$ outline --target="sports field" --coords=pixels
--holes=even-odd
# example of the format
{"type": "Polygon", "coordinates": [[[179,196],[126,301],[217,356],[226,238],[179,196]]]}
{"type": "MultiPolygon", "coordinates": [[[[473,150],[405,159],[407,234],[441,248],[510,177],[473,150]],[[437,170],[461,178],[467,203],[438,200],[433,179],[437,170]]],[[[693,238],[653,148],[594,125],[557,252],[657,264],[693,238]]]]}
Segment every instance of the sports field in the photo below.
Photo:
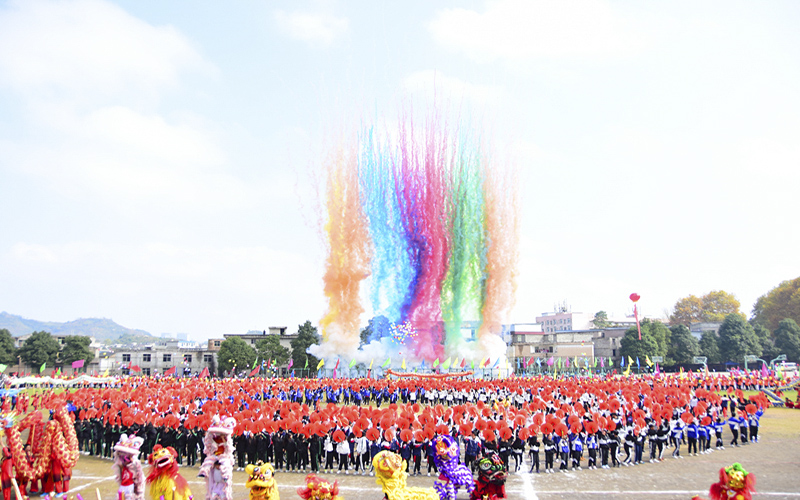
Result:
{"type": "MultiPolygon", "coordinates": [[[[709,485],[717,480],[719,468],[738,461],[750,472],[756,475],[758,496],[766,498],[800,498],[800,483],[797,478],[800,467],[800,410],[770,408],[761,419],[760,442],[735,448],[728,447],[707,455],[687,456],[682,459],[665,458],[664,462],[612,469],[585,470],[551,474],[512,473],[507,483],[507,494],[510,499],[543,500],[585,498],[643,499],[689,499],[696,494],[707,496],[709,485]]],[[[111,474],[111,461],[82,455],[73,473],[72,493],[80,493],[86,500],[95,499],[95,488],[99,488],[103,500],[116,500],[116,485],[111,474]]],[[[347,499],[379,499],[384,496],[371,476],[323,474],[327,479],[340,481],[341,496],[347,499]]],[[[297,473],[278,473],[276,477],[282,499],[298,498],[295,489],[303,484],[304,475],[297,473]]],[[[195,498],[202,499],[205,495],[205,483],[197,477],[197,468],[181,468],[183,476],[189,481],[195,498]]],[[[244,484],[246,478],[244,472],[234,472],[234,498],[244,500],[249,496],[244,484]]],[[[409,477],[409,486],[431,487],[434,477],[409,477]]],[[[469,496],[462,491],[458,497],[465,500],[469,496]]],[[[730,439],[726,429],[725,437],[730,439]]]]}

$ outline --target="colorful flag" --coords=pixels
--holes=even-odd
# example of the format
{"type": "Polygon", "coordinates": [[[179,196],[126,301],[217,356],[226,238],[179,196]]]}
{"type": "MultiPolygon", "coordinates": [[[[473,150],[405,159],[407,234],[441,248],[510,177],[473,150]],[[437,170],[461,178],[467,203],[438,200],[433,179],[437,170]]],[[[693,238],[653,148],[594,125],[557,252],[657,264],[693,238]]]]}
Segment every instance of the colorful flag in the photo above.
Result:
{"type": "Polygon", "coordinates": [[[349,368],[353,368],[354,365],[355,367],[356,362],[355,358],[353,358],[349,364],[349,368]]]}
{"type": "Polygon", "coordinates": [[[369,368],[371,370],[373,368],[374,358],[372,358],[370,363],[369,368]]]}
{"type": "Polygon", "coordinates": [[[620,367],[624,367],[625,365],[625,357],[623,356],[622,355],[620,363],[620,367]]]}
{"type": "Polygon", "coordinates": [[[258,363],[258,356],[257,356],[254,361],[253,365],[251,369],[255,369],[258,363]]]}
{"type": "Polygon", "coordinates": [[[391,361],[391,357],[387,357],[387,360],[382,364],[382,368],[386,368],[390,365],[391,361]]]}
{"type": "Polygon", "coordinates": [[[7,365],[5,364],[0,364],[0,373],[2,373],[7,369],[7,365]]]}
{"type": "Polygon", "coordinates": [[[309,368],[308,367],[309,362],[308,355],[306,355],[305,363],[304,368],[305,369],[309,368]]]}
{"type": "Polygon", "coordinates": [[[61,368],[59,367],[55,374],[55,376],[60,376],[61,374],[61,368]]]}
{"type": "Polygon", "coordinates": [[[541,367],[541,358],[537,357],[536,360],[537,365],[540,369],[541,367]]]}
{"type": "Polygon", "coordinates": [[[448,357],[442,365],[442,369],[444,370],[448,370],[450,368],[451,360],[452,362],[451,357],[448,357]]]}
{"type": "Polygon", "coordinates": [[[495,368],[499,366],[500,359],[499,356],[492,367],[493,368],[495,368]]]}
{"type": "Polygon", "coordinates": [[[485,368],[484,367],[487,360],[484,356],[480,362],[478,366],[479,369],[485,368]]]}
{"type": "Polygon", "coordinates": [[[320,359],[320,360],[317,365],[316,369],[319,370],[324,366],[324,359],[320,359]]]}
{"type": "Polygon", "coordinates": [[[338,357],[337,360],[335,367],[334,365],[334,370],[338,369],[338,367],[340,363],[340,359],[338,357]]]}
{"type": "Polygon", "coordinates": [[[612,358],[609,358],[609,367],[613,367],[614,365],[614,363],[612,358]]]}
{"type": "Polygon", "coordinates": [[[640,369],[640,361],[638,356],[637,355],[636,361],[637,369],[640,369]]]}
{"type": "Polygon", "coordinates": [[[39,374],[43,373],[46,367],[46,362],[44,362],[41,366],[39,372],[41,373],[39,374]]]}
{"type": "Polygon", "coordinates": [[[475,370],[475,364],[473,359],[471,362],[471,369],[474,370],[475,370]]]}
{"type": "Polygon", "coordinates": [[[406,360],[404,357],[401,364],[401,369],[405,370],[406,368],[406,360]]]}
{"type": "Polygon", "coordinates": [[[652,367],[653,366],[653,362],[650,359],[648,354],[646,354],[645,359],[645,361],[648,367],[652,367]]]}
{"type": "Polygon", "coordinates": [[[463,358],[461,363],[460,366],[463,370],[465,368],[466,364],[466,358],[463,358]]]}
{"type": "MultiPolygon", "coordinates": [[[[254,366],[254,367],[249,374],[250,377],[253,377],[259,373],[260,367],[254,366]]],[[[166,376],[166,373],[165,374],[166,376]]]]}
{"type": "Polygon", "coordinates": [[[131,365],[130,367],[130,371],[141,372],[141,368],[137,365],[131,365]]]}
{"type": "Polygon", "coordinates": [[[204,367],[202,371],[200,372],[199,377],[202,378],[209,377],[210,375],[210,373],[208,367],[204,367]]]}
{"type": "Polygon", "coordinates": [[[438,356],[433,363],[433,368],[435,368],[439,366],[440,362],[438,356]]]}
{"type": "Polygon", "coordinates": [[[570,364],[570,361],[568,356],[565,360],[564,364],[565,368],[569,368],[570,364]]]}
{"type": "Polygon", "coordinates": [[[82,360],[77,360],[72,362],[72,364],[71,364],[73,369],[80,368],[82,368],[84,365],[84,361],[86,360],[80,359],[82,360]]]}
{"type": "Polygon", "coordinates": [[[106,369],[102,376],[103,378],[108,377],[109,373],[109,369],[106,369]]]}
{"type": "Polygon", "coordinates": [[[287,369],[291,369],[293,367],[294,361],[292,357],[287,364],[287,369]]]}
{"type": "MultiPolygon", "coordinates": [[[[630,367],[633,363],[633,358],[632,360],[631,356],[628,356],[628,366],[630,367]]],[[[637,358],[638,360],[638,357],[637,358]]]]}
{"type": "Polygon", "coordinates": [[[657,375],[660,374],[660,370],[659,365],[658,363],[655,363],[655,372],[653,372],[657,375]]]}
{"type": "Polygon", "coordinates": [[[554,362],[554,357],[551,356],[547,361],[546,364],[549,366],[553,366],[554,362]]]}
{"type": "Polygon", "coordinates": [[[169,369],[165,371],[163,375],[166,376],[174,376],[177,370],[177,366],[174,366],[169,369]]]}

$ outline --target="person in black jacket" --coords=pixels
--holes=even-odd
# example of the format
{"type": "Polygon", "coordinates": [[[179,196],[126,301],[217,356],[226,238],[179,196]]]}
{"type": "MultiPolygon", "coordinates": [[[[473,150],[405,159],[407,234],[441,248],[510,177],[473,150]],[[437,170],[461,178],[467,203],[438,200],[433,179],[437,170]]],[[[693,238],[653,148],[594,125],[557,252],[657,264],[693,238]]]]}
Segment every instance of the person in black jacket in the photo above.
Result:
{"type": "Polygon", "coordinates": [[[285,436],[285,439],[286,469],[294,472],[297,468],[297,437],[292,433],[290,433],[285,436]]]}
{"type": "Polygon", "coordinates": [[[186,437],[186,442],[187,450],[186,448],[187,464],[189,466],[195,466],[197,459],[197,452],[198,444],[197,435],[194,430],[188,430],[186,437]]]}
{"type": "Polygon", "coordinates": [[[254,464],[258,462],[259,458],[258,440],[256,435],[251,432],[246,432],[247,440],[247,455],[249,464],[254,464]]]}
{"type": "Polygon", "coordinates": [[[179,465],[183,465],[183,459],[187,454],[187,450],[188,440],[187,431],[182,424],[177,430],[175,434],[175,448],[178,455],[177,460],[179,465]]]}
{"type": "Polygon", "coordinates": [[[236,450],[237,460],[237,466],[238,470],[244,470],[245,466],[246,459],[247,441],[244,435],[241,432],[234,437],[234,446],[236,450]]]}
{"type": "Polygon", "coordinates": [[[275,459],[275,470],[285,470],[284,458],[285,438],[284,433],[279,431],[273,435],[273,440],[275,459]]]}
{"type": "Polygon", "coordinates": [[[310,437],[309,442],[309,450],[311,471],[315,473],[319,472],[319,467],[320,457],[322,453],[322,440],[316,433],[310,437]]]}

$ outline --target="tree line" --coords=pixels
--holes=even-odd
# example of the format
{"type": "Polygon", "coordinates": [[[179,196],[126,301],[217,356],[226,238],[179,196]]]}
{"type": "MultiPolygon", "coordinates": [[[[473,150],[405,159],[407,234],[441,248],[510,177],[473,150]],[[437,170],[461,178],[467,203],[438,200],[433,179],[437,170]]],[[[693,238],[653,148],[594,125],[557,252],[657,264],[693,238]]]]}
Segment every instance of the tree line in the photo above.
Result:
{"type": "Polygon", "coordinates": [[[86,365],[94,359],[94,353],[89,347],[91,343],[91,338],[87,336],[65,336],[62,344],[48,332],[44,331],[33,332],[18,350],[15,346],[15,341],[8,329],[0,329],[0,364],[11,366],[17,365],[20,360],[25,364],[37,369],[43,365],[54,367],[58,364],[69,365],[75,361],[84,360],[86,365]]]}

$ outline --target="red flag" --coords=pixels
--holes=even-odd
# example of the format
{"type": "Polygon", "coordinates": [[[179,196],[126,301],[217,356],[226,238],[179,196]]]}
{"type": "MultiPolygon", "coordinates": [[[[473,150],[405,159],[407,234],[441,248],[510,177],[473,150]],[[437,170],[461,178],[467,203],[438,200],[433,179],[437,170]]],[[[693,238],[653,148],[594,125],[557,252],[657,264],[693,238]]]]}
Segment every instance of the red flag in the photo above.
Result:
{"type": "Polygon", "coordinates": [[[141,368],[137,365],[132,365],[134,364],[130,365],[130,371],[141,372],[141,368]]]}
{"type": "Polygon", "coordinates": [[[460,366],[462,369],[465,368],[466,364],[466,358],[463,358],[460,366]]]}
{"type": "Polygon", "coordinates": [[[260,368],[261,367],[257,366],[250,372],[249,376],[252,377],[256,375],[259,372],[260,368]]]}
{"type": "Polygon", "coordinates": [[[201,378],[209,377],[210,373],[209,372],[208,367],[204,367],[199,376],[201,378]]]}
{"type": "Polygon", "coordinates": [[[173,376],[175,375],[177,370],[177,366],[173,366],[173,367],[165,371],[163,375],[166,376],[173,376]]]}
{"type": "Polygon", "coordinates": [[[340,362],[340,359],[337,359],[337,362],[334,368],[335,371],[338,367],[340,362]]]}

